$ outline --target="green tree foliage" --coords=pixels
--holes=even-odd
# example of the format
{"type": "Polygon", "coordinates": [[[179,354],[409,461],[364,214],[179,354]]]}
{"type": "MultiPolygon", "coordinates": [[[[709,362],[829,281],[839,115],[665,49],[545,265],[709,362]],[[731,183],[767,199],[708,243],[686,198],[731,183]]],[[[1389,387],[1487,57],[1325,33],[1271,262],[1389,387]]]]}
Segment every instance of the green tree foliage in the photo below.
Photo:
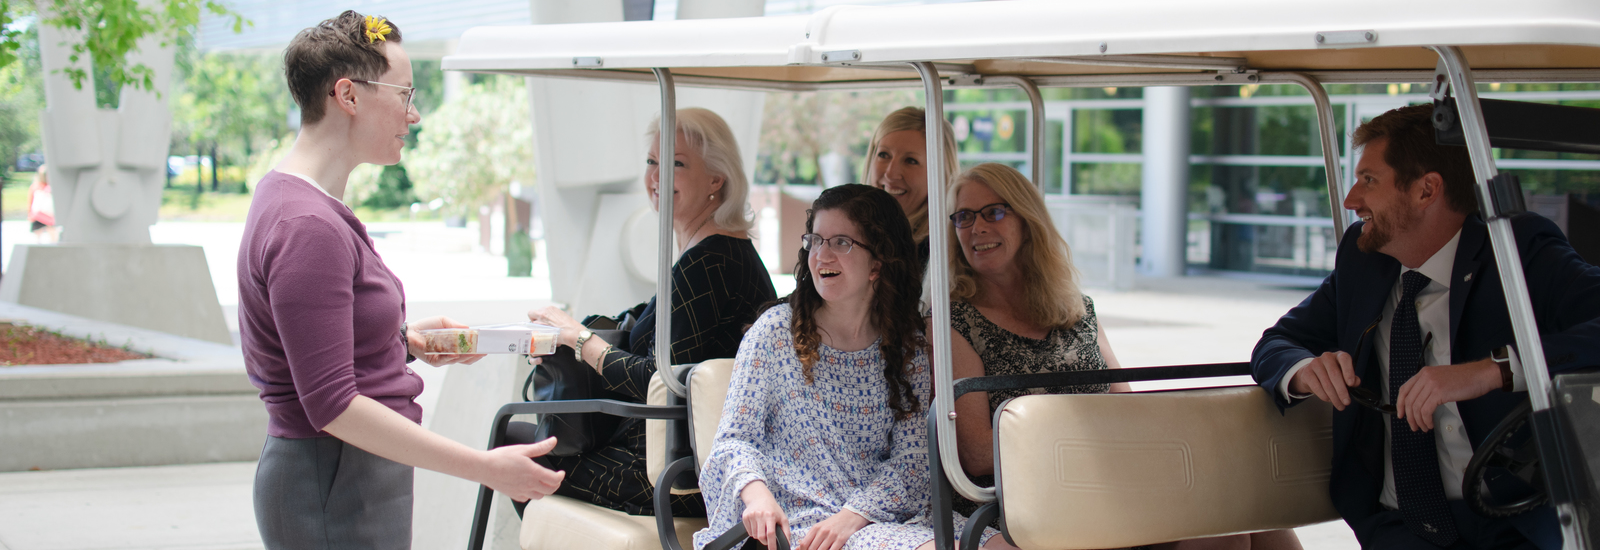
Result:
{"type": "Polygon", "coordinates": [[[0,67],[0,180],[9,174],[14,167],[14,161],[20,154],[36,152],[40,149],[39,132],[40,117],[45,105],[37,39],[37,29],[31,25],[25,30],[18,30],[25,38],[19,42],[21,47],[12,51],[17,57],[16,62],[0,67]]]}
{"type": "MultiPolygon", "coordinates": [[[[43,22],[62,29],[82,30],[82,42],[69,43],[71,66],[62,69],[80,89],[91,68],[108,78],[112,90],[128,85],[144,90],[154,90],[153,70],[142,64],[129,64],[127,57],[144,37],[158,37],[162,47],[187,41],[191,32],[199,23],[202,9],[215,15],[232,18],[234,32],[240,32],[247,21],[216,0],[158,0],[146,3],[135,0],[41,0],[49,8],[43,22]]],[[[0,23],[7,23],[17,17],[34,14],[34,5],[28,0],[0,0],[0,23]]],[[[20,47],[20,37],[10,33],[0,33],[0,68],[15,61],[14,51],[20,47]]]]}
{"type": "Polygon", "coordinates": [[[368,180],[363,182],[361,197],[358,201],[351,197],[352,193],[347,193],[347,200],[364,207],[378,209],[392,209],[406,206],[418,201],[404,163],[384,166],[376,166],[375,174],[366,175],[368,180]]]}
{"type": "MultiPolygon", "coordinates": [[[[23,31],[11,28],[17,21],[18,15],[25,15],[21,9],[14,11],[11,5],[13,0],[0,0],[0,68],[8,67],[18,59],[17,52],[21,47],[24,40],[23,31]]],[[[19,4],[26,4],[28,0],[24,0],[19,4]]]]}
{"type": "Polygon", "coordinates": [[[281,57],[270,54],[219,53],[201,54],[187,48],[179,56],[180,78],[174,87],[174,95],[171,105],[173,115],[172,151],[214,156],[212,166],[245,164],[262,146],[288,133],[288,109],[292,102],[281,72],[281,57]]]}
{"type": "Polygon", "coordinates": [[[849,164],[848,176],[853,181],[861,176],[863,158],[873,131],[884,116],[904,106],[921,106],[923,102],[918,92],[898,90],[886,92],[776,92],[768,94],[764,107],[756,181],[763,183],[817,183],[819,158],[831,152],[843,155],[849,164]]]}
{"type": "MultiPolygon", "coordinates": [[[[527,92],[523,78],[492,77],[469,87],[458,96],[447,101],[423,121],[416,148],[408,154],[404,164],[420,200],[444,199],[448,211],[455,213],[470,213],[505,191],[511,182],[531,183],[534,177],[532,143],[532,129],[527,92]]],[[[355,187],[354,174],[351,185],[355,187]]]]}

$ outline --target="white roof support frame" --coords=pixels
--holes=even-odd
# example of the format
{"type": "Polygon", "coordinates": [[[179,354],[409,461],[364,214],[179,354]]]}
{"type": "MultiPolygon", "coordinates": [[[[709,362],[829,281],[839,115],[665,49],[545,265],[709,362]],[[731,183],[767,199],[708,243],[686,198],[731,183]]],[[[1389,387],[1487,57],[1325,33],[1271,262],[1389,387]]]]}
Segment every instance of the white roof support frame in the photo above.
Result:
{"type": "Polygon", "coordinates": [[[655,347],[657,373],[664,385],[678,397],[687,397],[687,388],[673,375],[671,342],[673,309],[671,287],[672,278],[671,271],[677,256],[673,228],[673,212],[675,171],[674,167],[676,134],[676,92],[674,79],[670,69],[659,68],[652,70],[660,88],[661,106],[657,163],[658,181],[658,270],[657,275],[655,347]]]}
{"type": "MultiPolygon", "coordinates": [[[[1187,73],[1168,73],[1046,76],[959,74],[977,79],[946,78],[946,87],[955,88],[1014,86],[1011,80],[995,80],[1002,77],[1027,80],[1039,88],[1061,87],[1192,86],[1299,83],[1295,77],[1280,76],[1287,74],[1303,75],[1324,84],[1432,83],[1432,70],[1380,70],[1375,71],[1262,71],[1223,74],[1187,73]]],[[[686,87],[793,92],[903,89],[923,86],[920,81],[909,79],[864,80],[836,82],[802,82],[699,76],[674,74],[675,84],[686,87]]],[[[1600,69],[1562,69],[1538,71],[1489,69],[1472,71],[1474,82],[1540,83],[1600,82],[1600,69]]],[[[505,70],[471,71],[476,73],[638,83],[658,83],[652,73],[627,70],[583,69],[556,69],[535,71],[505,70]]]]}
{"type": "MultiPolygon", "coordinates": [[[[1435,86],[1446,87],[1454,97],[1476,180],[1481,210],[1484,214],[1522,366],[1535,421],[1531,422],[1535,438],[1542,443],[1539,450],[1541,464],[1548,470],[1560,469],[1567,462],[1547,452],[1561,437],[1552,423],[1537,420],[1550,414],[1552,385],[1543,348],[1510,218],[1498,214],[1489,182],[1498,175],[1474,80],[1462,51],[1455,46],[1434,46],[1441,64],[1435,86]]],[[[1564,550],[1577,550],[1589,547],[1585,532],[1578,521],[1574,504],[1569,500],[1554,503],[1562,530],[1564,550]]],[[[1435,89],[1435,97],[1442,99],[1446,96],[1435,89]]]]}
{"type": "MultiPolygon", "coordinates": [[[[943,88],[1017,86],[1028,92],[1034,118],[1034,180],[1043,184],[1042,106],[1036,89],[1044,87],[1178,86],[1296,84],[1309,91],[1316,108],[1335,230],[1342,234],[1345,225],[1337,135],[1325,84],[1434,83],[1434,61],[1442,58],[1461,113],[1476,174],[1481,181],[1496,173],[1473,86],[1478,82],[1600,82],[1600,4],[1590,0],[1526,0],[1509,12],[1499,0],[1311,0],[1289,3],[1278,0],[1221,0],[1209,3],[1133,0],[1122,3],[1009,2],[885,8],[835,7],[810,16],[476,28],[463,35],[457,54],[443,60],[447,70],[644,83],[656,80],[663,88],[661,152],[670,155],[674,136],[673,85],[784,92],[924,88],[929,126],[943,124],[943,88]]],[[[974,501],[993,501],[995,492],[970,483],[955,452],[949,314],[948,231],[931,233],[929,277],[933,287],[934,428],[940,436],[937,452],[953,489],[974,501]]],[[[1549,407],[1548,376],[1507,221],[1490,219],[1491,234],[1521,353],[1538,415],[1549,407]]],[[[662,197],[662,265],[658,282],[658,309],[670,312],[670,193],[662,197]]],[[[944,190],[942,140],[934,131],[928,137],[930,189],[944,190]]],[[[949,199],[944,192],[928,193],[930,218],[947,212],[949,199]]],[[[657,340],[659,367],[670,371],[670,351],[657,340]]],[[[1578,548],[1577,532],[1566,526],[1566,548],[1578,548]]],[[[668,373],[659,373],[668,387],[681,394],[681,385],[668,373]]],[[[1571,505],[1557,509],[1570,517],[1571,505]]]]}

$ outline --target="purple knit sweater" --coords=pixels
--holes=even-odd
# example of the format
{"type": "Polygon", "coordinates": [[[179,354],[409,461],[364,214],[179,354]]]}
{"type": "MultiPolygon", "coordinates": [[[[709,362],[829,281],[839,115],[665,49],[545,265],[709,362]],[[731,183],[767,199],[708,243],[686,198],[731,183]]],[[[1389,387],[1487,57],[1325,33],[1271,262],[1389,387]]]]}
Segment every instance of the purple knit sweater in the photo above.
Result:
{"type": "Polygon", "coordinates": [[[382,263],[364,226],[347,207],[301,178],[273,171],[256,185],[237,261],[241,342],[249,379],[258,387],[269,414],[268,434],[285,438],[326,437],[322,430],[359,395],[367,396],[419,423],[423,412],[414,399],[424,388],[421,379],[404,363],[406,353],[398,332],[404,319],[404,295],[399,279],[382,263]]]}

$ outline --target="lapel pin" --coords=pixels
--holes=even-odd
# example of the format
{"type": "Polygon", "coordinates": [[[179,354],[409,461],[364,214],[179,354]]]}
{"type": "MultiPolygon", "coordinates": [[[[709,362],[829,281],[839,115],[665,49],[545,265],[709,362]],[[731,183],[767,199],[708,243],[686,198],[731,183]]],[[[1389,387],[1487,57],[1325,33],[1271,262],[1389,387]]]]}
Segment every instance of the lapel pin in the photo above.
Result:
{"type": "Polygon", "coordinates": [[[1463,276],[1463,282],[1469,282],[1473,279],[1473,274],[1469,273],[1463,276]]]}

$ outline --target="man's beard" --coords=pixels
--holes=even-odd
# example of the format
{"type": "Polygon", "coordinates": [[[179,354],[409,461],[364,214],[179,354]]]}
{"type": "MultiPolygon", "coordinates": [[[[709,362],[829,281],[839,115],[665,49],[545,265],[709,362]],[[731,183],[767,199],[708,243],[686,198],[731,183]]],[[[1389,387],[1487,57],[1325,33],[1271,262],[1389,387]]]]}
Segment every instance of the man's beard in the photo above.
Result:
{"type": "Polygon", "coordinates": [[[1371,218],[1367,223],[1357,241],[1358,248],[1363,252],[1370,253],[1379,252],[1391,242],[1396,235],[1414,229],[1420,219],[1420,213],[1406,205],[1396,205],[1396,207],[1382,212],[1373,211],[1371,218]]]}

